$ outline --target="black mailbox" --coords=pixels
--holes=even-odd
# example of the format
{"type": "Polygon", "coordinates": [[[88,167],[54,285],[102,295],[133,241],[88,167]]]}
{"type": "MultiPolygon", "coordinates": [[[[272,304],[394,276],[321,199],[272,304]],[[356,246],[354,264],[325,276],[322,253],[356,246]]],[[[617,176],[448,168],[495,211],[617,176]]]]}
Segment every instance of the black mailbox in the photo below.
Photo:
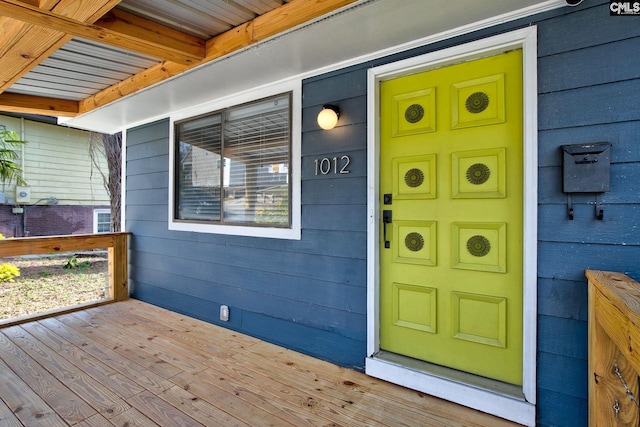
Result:
{"type": "Polygon", "coordinates": [[[571,199],[571,193],[595,193],[596,219],[603,220],[603,210],[600,206],[600,201],[599,194],[610,190],[610,152],[611,144],[607,142],[598,142],[593,143],[566,145],[562,146],[563,156],[563,192],[568,193],[568,211],[569,219],[573,219],[573,211],[571,199]]]}
{"type": "Polygon", "coordinates": [[[599,193],[609,191],[610,181],[610,152],[611,144],[607,142],[599,142],[597,143],[566,145],[562,146],[563,152],[563,164],[564,168],[563,183],[563,191],[566,193],[599,193]]]}

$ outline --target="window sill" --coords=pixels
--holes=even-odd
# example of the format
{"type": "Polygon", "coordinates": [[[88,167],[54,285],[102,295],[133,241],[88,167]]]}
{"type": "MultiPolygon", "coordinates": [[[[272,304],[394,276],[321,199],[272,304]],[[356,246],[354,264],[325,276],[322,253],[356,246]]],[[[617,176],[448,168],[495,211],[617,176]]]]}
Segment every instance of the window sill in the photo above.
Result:
{"type": "Polygon", "coordinates": [[[228,225],[209,224],[169,221],[169,230],[194,232],[227,235],[245,236],[254,237],[283,239],[294,240],[301,240],[301,235],[300,227],[295,225],[290,228],[262,227],[255,227],[228,225]]]}

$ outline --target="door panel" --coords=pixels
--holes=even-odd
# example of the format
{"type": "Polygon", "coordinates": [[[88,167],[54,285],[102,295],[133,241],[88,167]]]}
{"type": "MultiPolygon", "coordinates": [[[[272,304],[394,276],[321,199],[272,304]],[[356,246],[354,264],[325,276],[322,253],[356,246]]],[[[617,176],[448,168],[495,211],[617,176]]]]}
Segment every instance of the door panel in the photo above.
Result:
{"type": "Polygon", "coordinates": [[[387,210],[392,221],[380,231],[388,243],[380,242],[380,347],[384,350],[513,384],[522,384],[522,163],[522,57],[520,49],[511,52],[384,81],[380,88],[380,189],[382,209],[387,210]]]}

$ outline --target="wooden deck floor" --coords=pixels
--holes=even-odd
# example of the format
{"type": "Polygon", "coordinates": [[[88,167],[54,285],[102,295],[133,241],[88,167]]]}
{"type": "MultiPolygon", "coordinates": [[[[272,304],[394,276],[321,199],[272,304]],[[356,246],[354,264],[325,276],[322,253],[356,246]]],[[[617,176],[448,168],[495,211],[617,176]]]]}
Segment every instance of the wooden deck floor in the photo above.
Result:
{"type": "Polygon", "coordinates": [[[495,427],[516,425],[509,422],[406,389],[237,333],[133,300],[129,300],[21,325],[0,329],[0,425],[4,427],[19,426],[163,426],[488,426],[495,427]]]}

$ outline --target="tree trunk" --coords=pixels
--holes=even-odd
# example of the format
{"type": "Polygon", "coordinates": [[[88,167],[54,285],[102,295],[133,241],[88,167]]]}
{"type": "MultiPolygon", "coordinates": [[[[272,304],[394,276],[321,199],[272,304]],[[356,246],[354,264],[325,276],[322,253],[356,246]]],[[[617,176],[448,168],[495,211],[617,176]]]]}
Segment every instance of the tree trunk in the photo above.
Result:
{"type": "Polygon", "coordinates": [[[121,176],[122,154],[122,137],[121,133],[110,135],[95,133],[91,134],[90,153],[92,161],[102,176],[103,180],[103,184],[110,198],[111,214],[111,232],[121,231],[121,176]],[[100,155],[104,155],[107,162],[108,171],[103,171],[98,160],[100,155]]]}

